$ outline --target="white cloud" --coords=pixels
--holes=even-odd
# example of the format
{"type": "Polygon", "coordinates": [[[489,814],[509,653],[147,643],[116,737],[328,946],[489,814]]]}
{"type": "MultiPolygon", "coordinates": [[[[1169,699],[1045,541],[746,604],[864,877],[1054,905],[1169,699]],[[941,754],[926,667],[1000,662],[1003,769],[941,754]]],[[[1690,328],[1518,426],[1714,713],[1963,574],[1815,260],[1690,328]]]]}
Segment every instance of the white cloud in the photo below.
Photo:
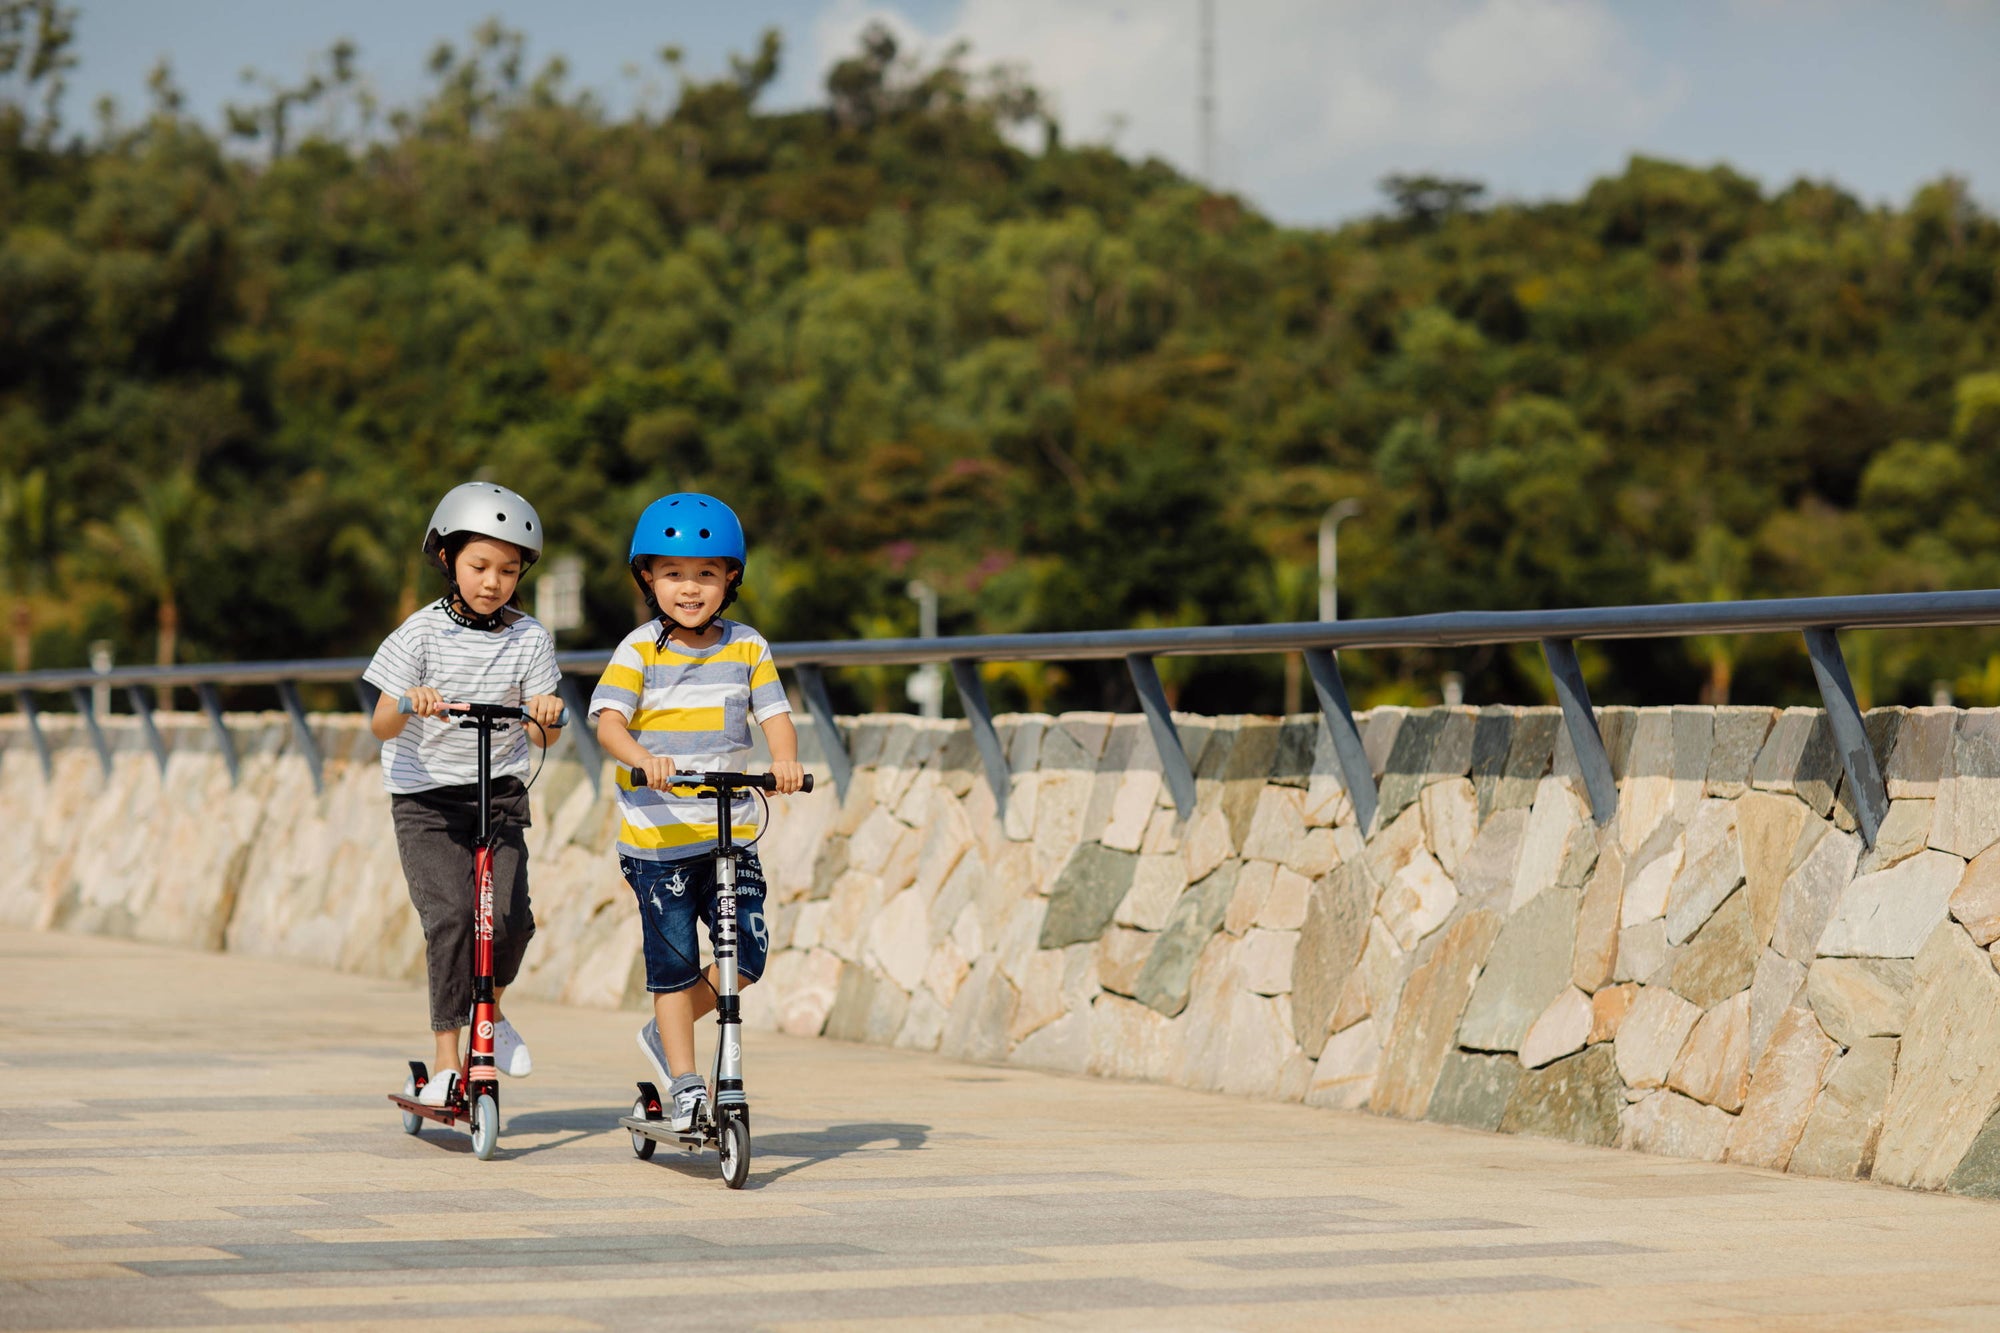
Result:
{"type": "MultiPolygon", "coordinates": [[[[1484,154],[1530,148],[1542,138],[1621,149],[1662,119],[1681,94],[1674,75],[1650,70],[1607,0],[1224,0],[1216,5],[1219,181],[1289,215],[1354,211],[1383,170],[1444,168],[1476,174],[1484,154]]],[[[1127,152],[1158,155],[1194,171],[1199,155],[1196,97],[1198,44],[1196,0],[962,0],[940,21],[920,24],[895,4],[835,0],[816,23],[810,60],[816,75],[849,51],[869,21],[886,21],[905,44],[934,54],[954,40],[968,41],[974,64],[1019,63],[1050,96],[1071,139],[1114,139],[1127,152]]]]}

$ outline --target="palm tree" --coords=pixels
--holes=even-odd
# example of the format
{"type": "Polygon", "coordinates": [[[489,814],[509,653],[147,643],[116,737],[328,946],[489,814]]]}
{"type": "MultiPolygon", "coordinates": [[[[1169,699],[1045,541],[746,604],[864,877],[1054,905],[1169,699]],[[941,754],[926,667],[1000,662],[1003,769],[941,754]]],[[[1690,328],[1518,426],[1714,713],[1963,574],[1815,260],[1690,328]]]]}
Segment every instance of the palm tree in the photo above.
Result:
{"type": "Polygon", "coordinates": [[[13,596],[10,618],[14,670],[22,673],[32,666],[33,596],[46,589],[53,563],[51,507],[47,470],[38,468],[17,476],[0,476],[0,569],[13,596]]]}
{"type": "MultiPolygon", "coordinates": [[[[213,506],[211,497],[201,490],[192,469],[184,467],[141,487],[136,502],[120,507],[110,523],[92,524],[89,539],[104,555],[117,562],[122,577],[142,583],[155,601],[157,636],[156,663],[170,667],[176,659],[180,617],[178,602],[193,551],[213,506]]],[[[159,687],[159,707],[170,711],[174,700],[171,686],[159,687]]]]}

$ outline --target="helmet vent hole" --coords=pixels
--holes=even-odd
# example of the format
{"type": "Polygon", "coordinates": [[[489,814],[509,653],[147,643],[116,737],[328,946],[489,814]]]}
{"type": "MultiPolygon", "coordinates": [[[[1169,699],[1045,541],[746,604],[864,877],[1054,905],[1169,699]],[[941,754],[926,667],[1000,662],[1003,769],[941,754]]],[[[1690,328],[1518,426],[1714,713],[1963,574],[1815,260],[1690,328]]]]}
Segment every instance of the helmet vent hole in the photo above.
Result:
{"type": "Polygon", "coordinates": [[[526,530],[532,531],[534,525],[532,521],[524,521],[524,525],[526,530]]]}
{"type": "Polygon", "coordinates": [[[709,529],[705,528],[699,530],[699,536],[704,539],[709,538],[711,534],[709,529]]]}
{"type": "Polygon", "coordinates": [[[664,535],[670,538],[678,537],[678,531],[673,527],[669,527],[664,530],[664,535]]]}
{"type": "Polygon", "coordinates": [[[504,523],[506,520],[506,515],[503,513],[496,513],[496,522],[504,523]]]}

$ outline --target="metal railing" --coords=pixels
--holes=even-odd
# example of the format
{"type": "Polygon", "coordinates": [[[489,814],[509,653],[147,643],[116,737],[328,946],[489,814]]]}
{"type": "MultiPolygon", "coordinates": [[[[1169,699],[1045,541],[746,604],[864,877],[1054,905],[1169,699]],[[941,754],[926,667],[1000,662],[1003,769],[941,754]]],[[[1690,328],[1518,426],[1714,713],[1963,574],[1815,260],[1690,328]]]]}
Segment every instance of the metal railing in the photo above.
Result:
{"type": "MultiPolygon", "coordinates": [[[[843,795],[853,768],[837,726],[824,674],[828,668],[949,663],[994,797],[1004,811],[1011,777],[977,667],[984,661],[1124,660],[1158,752],[1166,785],[1183,817],[1195,807],[1195,780],[1153,662],[1158,656],[1302,652],[1341,771],[1363,829],[1373,825],[1378,793],[1336,662],[1338,651],[1404,647],[1443,648],[1538,642],[1547,662],[1595,820],[1608,823],[1617,808],[1614,776],[1575,654],[1575,641],[1793,632],[1802,634],[1865,840],[1872,846],[1888,803],[1879,764],[1868,741],[1837,638],[1840,630],[2000,625],[2000,589],[1514,612],[1460,612],[1354,621],[774,644],[776,662],[790,672],[814,720],[818,743],[843,795]]],[[[0,691],[14,691],[46,769],[52,761],[38,722],[37,694],[69,693],[107,770],[111,753],[92,708],[91,687],[124,689],[160,765],[167,759],[145,691],[165,686],[196,691],[234,780],[238,764],[216,691],[221,686],[274,686],[318,785],[321,759],[297,691],[299,682],[352,685],[361,709],[372,710],[377,692],[360,680],[367,658],[52,671],[0,675],[0,691]]],[[[559,652],[564,702],[579,720],[588,708],[580,673],[598,672],[609,662],[610,650],[559,652]]],[[[602,759],[587,727],[572,727],[571,734],[595,783],[602,759]]]]}

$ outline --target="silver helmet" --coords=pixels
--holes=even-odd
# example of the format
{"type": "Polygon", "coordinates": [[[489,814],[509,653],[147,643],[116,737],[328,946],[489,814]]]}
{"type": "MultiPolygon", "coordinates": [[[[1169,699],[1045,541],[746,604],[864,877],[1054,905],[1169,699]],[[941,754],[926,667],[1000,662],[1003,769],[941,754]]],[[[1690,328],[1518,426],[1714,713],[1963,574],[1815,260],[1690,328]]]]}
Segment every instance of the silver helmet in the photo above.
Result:
{"type": "Polygon", "coordinates": [[[508,542],[521,550],[525,567],[538,559],[544,544],[544,531],[536,510],[520,495],[504,487],[486,482],[470,482],[454,487],[439,501],[427,527],[423,548],[426,555],[441,561],[446,542],[455,535],[482,536],[508,542]]]}

